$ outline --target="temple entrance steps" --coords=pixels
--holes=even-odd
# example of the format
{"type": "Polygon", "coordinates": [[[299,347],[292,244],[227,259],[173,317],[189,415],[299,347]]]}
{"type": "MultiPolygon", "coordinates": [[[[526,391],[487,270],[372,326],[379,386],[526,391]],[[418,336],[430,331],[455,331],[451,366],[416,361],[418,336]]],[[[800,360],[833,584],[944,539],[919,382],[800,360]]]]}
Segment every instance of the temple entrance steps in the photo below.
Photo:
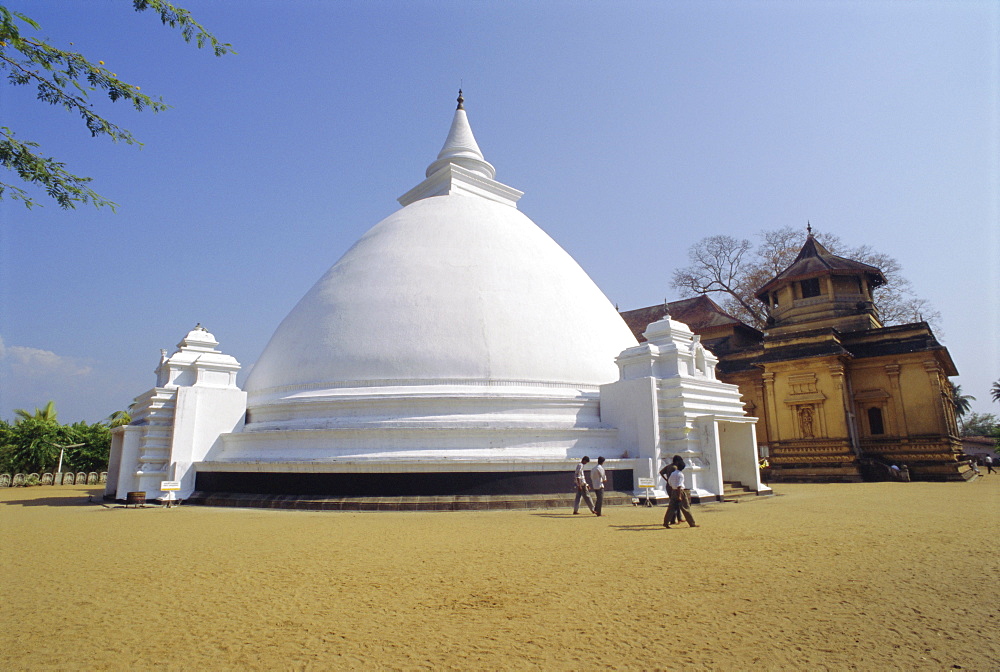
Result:
{"type": "Polygon", "coordinates": [[[758,496],[757,492],[737,481],[724,481],[721,501],[726,502],[737,502],[746,498],[752,498],[758,496]]]}

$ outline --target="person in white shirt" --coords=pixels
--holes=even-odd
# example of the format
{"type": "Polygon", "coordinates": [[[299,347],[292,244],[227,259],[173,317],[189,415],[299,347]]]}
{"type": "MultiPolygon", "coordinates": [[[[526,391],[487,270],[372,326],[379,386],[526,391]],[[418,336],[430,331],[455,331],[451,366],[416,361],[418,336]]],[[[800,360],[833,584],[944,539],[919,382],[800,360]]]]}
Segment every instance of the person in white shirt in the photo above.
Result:
{"type": "Polygon", "coordinates": [[[663,524],[665,528],[671,529],[670,521],[673,514],[679,510],[686,520],[690,527],[697,527],[690,511],[689,501],[687,492],[685,488],[685,479],[683,471],[686,465],[681,463],[677,465],[677,469],[671,473],[668,478],[668,484],[672,489],[670,493],[670,499],[666,514],[664,518],[663,524]]]}
{"type": "Polygon", "coordinates": [[[589,486],[587,482],[585,471],[585,466],[589,463],[590,459],[588,456],[584,456],[576,467],[575,474],[575,482],[576,494],[574,503],[573,514],[578,514],[581,498],[585,501],[589,510],[593,513],[594,507],[588,493],[589,486]]]}
{"type": "Polygon", "coordinates": [[[594,508],[594,513],[598,516],[602,516],[602,509],[605,485],[607,480],[605,470],[603,466],[605,459],[602,455],[597,461],[597,466],[592,469],[590,473],[593,491],[596,493],[596,502],[594,508]]]}
{"type": "MultiPolygon", "coordinates": [[[[659,473],[663,479],[667,481],[668,506],[669,504],[669,496],[673,489],[669,483],[669,475],[681,465],[685,464],[684,460],[678,455],[674,455],[671,462],[667,464],[661,469],[659,473]]],[[[668,521],[670,524],[679,523],[681,519],[681,515],[679,510],[674,512],[674,518],[668,521]]]]}

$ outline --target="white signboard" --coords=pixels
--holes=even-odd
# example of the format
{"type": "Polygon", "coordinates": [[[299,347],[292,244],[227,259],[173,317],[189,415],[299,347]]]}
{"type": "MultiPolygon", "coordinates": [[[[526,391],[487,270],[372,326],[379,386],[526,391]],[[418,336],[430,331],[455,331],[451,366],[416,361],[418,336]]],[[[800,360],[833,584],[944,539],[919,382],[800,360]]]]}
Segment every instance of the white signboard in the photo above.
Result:
{"type": "Polygon", "coordinates": [[[161,481],[160,488],[161,491],[179,491],[181,488],[181,481],[161,481]]]}
{"type": "Polygon", "coordinates": [[[651,488],[655,487],[656,480],[652,478],[643,478],[641,477],[637,479],[639,488],[651,488]]]}

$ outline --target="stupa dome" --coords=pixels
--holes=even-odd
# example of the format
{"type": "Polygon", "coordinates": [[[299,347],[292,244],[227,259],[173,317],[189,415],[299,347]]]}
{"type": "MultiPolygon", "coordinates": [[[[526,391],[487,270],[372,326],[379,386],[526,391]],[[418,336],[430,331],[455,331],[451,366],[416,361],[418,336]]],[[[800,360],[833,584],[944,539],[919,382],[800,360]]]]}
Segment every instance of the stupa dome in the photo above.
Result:
{"type": "Polygon", "coordinates": [[[535,384],[593,388],[618,379],[615,356],[636,341],[611,303],[569,254],[515,207],[521,193],[492,180],[493,168],[482,156],[463,109],[459,107],[439,158],[429,167],[427,179],[400,199],[406,206],[371,228],[314,286],[283,321],[255,365],[244,387],[250,395],[251,418],[261,405],[346,388],[449,384],[535,384]]]}
{"type": "Polygon", "coordinates": [[[617,380],[616,354],[634,343],[627,327],[611,304],[575,261],[527,217],[513,207],[482,198],[459,195],[442,195],[419,200],[383,220],[363,236],[317,283],[282,322],[253,369],[245,389],[256,397],[288,394],[292,391],[362,384],[503,381],[597,385],[617,380]]]}

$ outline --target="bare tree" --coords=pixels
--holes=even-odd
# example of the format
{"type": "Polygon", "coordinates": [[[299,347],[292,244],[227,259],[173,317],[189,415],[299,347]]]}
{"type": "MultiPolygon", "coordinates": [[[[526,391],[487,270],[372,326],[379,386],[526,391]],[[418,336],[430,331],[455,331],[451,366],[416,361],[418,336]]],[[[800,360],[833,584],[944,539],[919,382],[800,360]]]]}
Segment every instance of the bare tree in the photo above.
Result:
{"type": "Polygon", "coordinates": [[[767,317],[766,308],[753,297],[751,270],[755,265],[747,258],[754,245],[748,240],[719,235],[704,238],[689,249],[688,255],[691,265],[674,271],[672,286],[683,291],[688,295],[713,293],[721,295],[721,303],[726,310],[752,324],[763,323],[767,317]]]}
{"type": "MultiPolygon", "coordinates": [[[[755,298],[754,292],[794,262],[805,240],[802,230],[789,226],[757,233],[759,243],[724,235],[710,236],[694,244],[688,251],[690,265],[674,271],[671,285],[684,295],[711,294],[727,312],[755,327],[763,329],[769,316],[768,307],[755,298]]],[[[926,300],[913,295],[911,283],[901,274],[902,267],[896,259],[867,245],[848,249],[837,235],[820,233],[815,236],[831,253],[880,268],[888,282],[873,291],[873,298],[883,323],[887,326],[925,320],[938,331],[940,315],[926,300]]]]}

